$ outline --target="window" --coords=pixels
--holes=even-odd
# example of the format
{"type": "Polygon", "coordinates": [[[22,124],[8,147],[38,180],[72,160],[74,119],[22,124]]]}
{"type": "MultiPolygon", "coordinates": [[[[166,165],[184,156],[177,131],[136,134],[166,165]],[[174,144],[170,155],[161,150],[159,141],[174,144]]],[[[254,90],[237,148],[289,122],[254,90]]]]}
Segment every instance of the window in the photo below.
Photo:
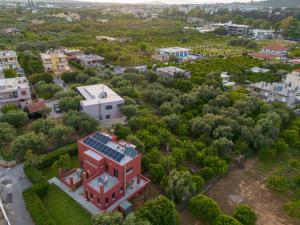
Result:
{"type": "Polygon", "coordinates": [[[106,119],[110,119],[110,114],[107,114],[106,117],[106,119]]]}
{"type": "Polygon", "coordinates": [[[123,191],[123,187],[120,187],[120,193],[124,192],[123,191]]]}
{"type": "Polygon", "coordinates": [[[90,198],[93,199],[94,195],[93,197],[93,193],[90,193],[90,198]]]}
{"type": "Polygon", "coordinates": [[[105,198],[105,204],[108,204],[109,201],[108,198],[105,198]]]}
{"type": "Polygon", "coordinates": [[[118,170],[116,169],[113,170],[114,176],[115,177],[119,178],[118,177],[118,170]]]}
{"type": "Polygon", "coordinates": [[[119,103],[121,104],[117,104],[117,108],[121,108],[123,105],[123,103],[119,103]]]}
{"type": "Polygon", "coordinates": [[[27,94],[27,92],[25,91],[21,91],[21,95],[23,96],[27,94]]]}
{"type": "Polygon", "coordinates": [[[100,200],[101,199],[97,198],[97,204],[100,204],[100,200]]]}
{"type": "Polygon", "coordinates": [[[109,110],[113,108],[113,106],[111,105],[106,105],[105,108],[105,110],[109,110]]]}
{"type": "Polygon", "coordinates": [[[109,171],[107,170],[109,169],[107,164],[105,164],[105,171],[109,171]]]}
{"type": "Polygon", "coordinates": [[[132,172],[133,170],[132,166],[131,168],[130,168],[126,170],[126,174],[128,174],[132,172]]]}
{"type": "Polygon", "coordinates": [[[112,196],[112,200],[115,200],[115,193],[113,193],[112,196]]]}

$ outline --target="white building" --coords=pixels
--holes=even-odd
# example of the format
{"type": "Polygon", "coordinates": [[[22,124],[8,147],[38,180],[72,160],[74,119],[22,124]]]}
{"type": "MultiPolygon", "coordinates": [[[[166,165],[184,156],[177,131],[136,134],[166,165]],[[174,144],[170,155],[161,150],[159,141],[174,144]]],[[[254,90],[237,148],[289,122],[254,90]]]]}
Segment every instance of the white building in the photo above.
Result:
{"type": "Polygon", "coordinates": [[[107,86],[103,84],[93,85],[87,86],[77,87],[78,92],[82,95],[84,99],[80,103],[82,110],[94,118],[100,120],[115,118],[121,117],[122,115],[120,111],[121,106],[124,104],[124,99],[117,94],[107,86]]]}
{"type": "Polygon", "coordinates": [[[30,88],[29,83],[25,77],[16,77],[18,78],[14,78],[0,79],[0,106],[10,103],[15,104],[19,104],[26,103],[24,102],[31,99],[31,97],[30,88]]]}
{"type": "Polygon", "coordinates": [[[8,69],[16,69],[16,70],[20,69],[20,66],[17,59],[17,55],[15,51],[10,50],[6,50],[4,51],[0,51],[0,74],[3,74],[3,70],[8,69]]]}
{"type": "Polygon", "coordinates": [[[190,78],[191,76],[191,74],[190,73],[185,71],[185,70],[172,66],[167,66],[169,67],[165,67],[157,68],[156,71],[160,76],[168,78],[172,78],[176,75],[181,75],[185,78],[190,78]]]}
{"type": "Polygon", "coordinates": [[[275,36],[275,31],[273,30],[257,29],[253,29],[249,30],[249,35],[253,38],[257,40],[273,39],[275,36]]]}
{"type": "Polygon", "coordinates": [[[235,82],[231,82],[230,80],[231,76],[226,72],[222,72],[220,76],[220,77],[222,81],[223,86],[227,87],[231,87],[235,86],[236,83],[235,82]]]}
{"type": "Polygon", "coordinates": [[[167,48],[164,48],[158,49],[160,55],[166,55],[170,57],[173,57],[177,59],[182,59],[187,58],[189,57],[190,49],[186,48],[178,47],[171,47],[167,48]]]}
{"type": "Polygon", "coordinates": [[[249,85],[249,87],[252,93],[253,94],[259,97],[264,99],[269,102],[281,102],[287,104],[287,106],[292,107],[297,103],[300,102],[300,73],[298,72],[295,72],[288,74],[286,78],[283,82],[277,83],[272,83],[260,82],[249,85]]]}
{"type": "Polygon", "coordinates": [[[222,27],[226,30],[229,35],[238,35],[242,36],[247,34],[248,32],[249,27],[248,25],[234,24],[233,25],[232,21],[227,22],[229,23],[217,23],[210,25],[216,29],[222,27]]]}
{"type": "Polygon", "coordinates": [[[267,69],[258,67],[254,67],[249,70],[253,73],[265,73],[270,72],[270,69],[267,69]]]}

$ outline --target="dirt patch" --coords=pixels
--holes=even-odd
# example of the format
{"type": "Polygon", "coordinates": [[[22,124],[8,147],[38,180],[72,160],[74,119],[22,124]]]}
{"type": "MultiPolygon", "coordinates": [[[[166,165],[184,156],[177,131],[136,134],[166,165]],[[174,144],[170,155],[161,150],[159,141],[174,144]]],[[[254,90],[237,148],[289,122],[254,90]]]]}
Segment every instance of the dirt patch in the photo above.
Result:
{"type": "Polygon", "coordinates": [[[221,180],[208,191],[207,195],[211,197],[218,202],[219,205],[225,213],[231,214],[236,205],[242,203],[249,205],[256,213],[258,217],[257,225],[299,225],[300,222],[292,219],[286,215],[282,208],[283,204],[288,200],[281,197],[266,187],[266,179],[272,174],[272,170],[262,174],[256,167],[257,160],[249,160],[245,163],[246,169],[243,170],[235,169],[229,173],[229,175],[221,180]]]}

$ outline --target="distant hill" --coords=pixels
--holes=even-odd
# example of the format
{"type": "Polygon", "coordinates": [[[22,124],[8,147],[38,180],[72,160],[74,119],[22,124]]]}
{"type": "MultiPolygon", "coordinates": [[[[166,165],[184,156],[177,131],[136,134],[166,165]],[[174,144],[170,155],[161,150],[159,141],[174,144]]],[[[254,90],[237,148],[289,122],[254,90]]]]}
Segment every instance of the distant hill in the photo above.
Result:
{"type": "Polygon", "coordinates": [[[279,7],[281,7],[300,8],[300,0],[267,0],[265,1],[259,2],[260,6],[262,4],[266,6],[279,7]]]}

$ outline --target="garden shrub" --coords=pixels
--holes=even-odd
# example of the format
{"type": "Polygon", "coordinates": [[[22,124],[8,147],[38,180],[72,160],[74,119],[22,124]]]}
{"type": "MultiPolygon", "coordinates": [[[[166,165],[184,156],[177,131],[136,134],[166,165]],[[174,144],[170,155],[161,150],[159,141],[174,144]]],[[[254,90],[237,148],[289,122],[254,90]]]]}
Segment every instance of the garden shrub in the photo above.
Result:
{"type": "Polygon", "coordinates": [[[27,178],[34,184],[43,183],[43,182],[47,182],[47,180],[38,169],[31,165],[27,165],[25,166],[24,167],[24,172],[27,178]]]}

